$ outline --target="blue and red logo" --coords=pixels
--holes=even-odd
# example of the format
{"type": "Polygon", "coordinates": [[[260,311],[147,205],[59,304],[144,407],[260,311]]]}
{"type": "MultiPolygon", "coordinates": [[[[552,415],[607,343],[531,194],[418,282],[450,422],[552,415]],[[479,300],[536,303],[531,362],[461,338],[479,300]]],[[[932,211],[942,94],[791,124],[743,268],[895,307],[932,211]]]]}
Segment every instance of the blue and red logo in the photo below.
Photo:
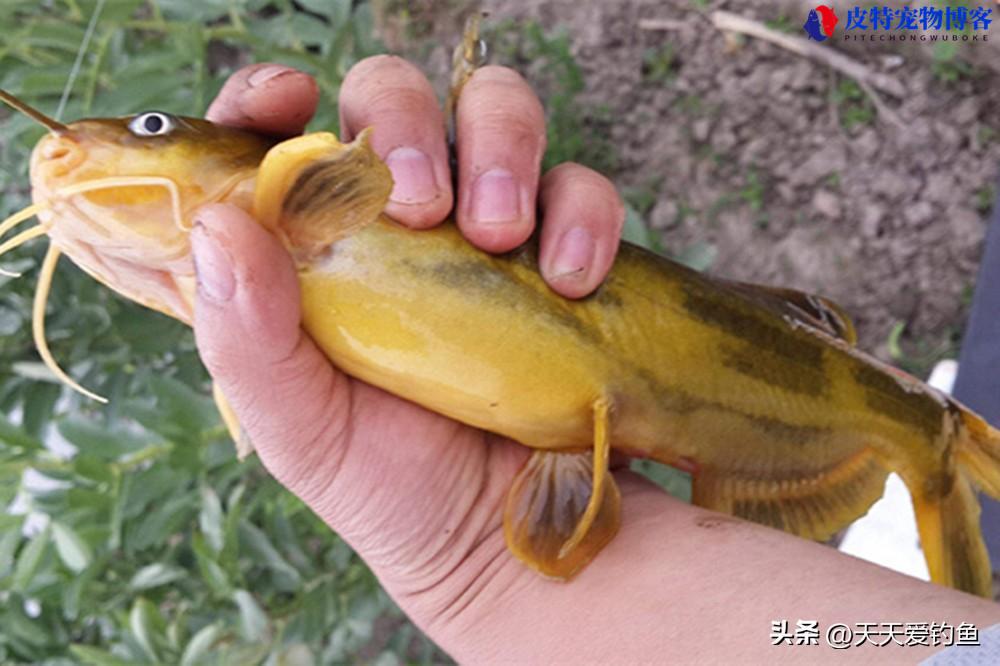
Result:
{"type": "Polygon", "coordinates": [[[809,12],[807,19],[803,27],[810,39],[821,42],[833,36],[834,30],[839,20],[832,7],[821,5],[809,12]]]}

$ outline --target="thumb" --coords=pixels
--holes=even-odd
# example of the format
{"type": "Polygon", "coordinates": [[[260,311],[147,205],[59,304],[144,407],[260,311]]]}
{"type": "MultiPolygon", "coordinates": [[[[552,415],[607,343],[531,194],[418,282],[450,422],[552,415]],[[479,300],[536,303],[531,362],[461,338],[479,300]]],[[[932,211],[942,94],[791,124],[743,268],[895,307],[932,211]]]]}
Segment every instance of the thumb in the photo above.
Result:
{"type": "Polygon", "coordinates": [[[291,258],[274,237],[238,207],[218,204],[204,207],[197,212],[191,242],[197,280],[194,329],[199,352],[206,367],[229,402],[265,466],[281,482],[311,505],[317,501],[322,490],[328,488],[343,455],[339,440],[348,418],[350,385],[346,377],[335,369],[300,327],[300,297],[298,280],[291,258]]]}

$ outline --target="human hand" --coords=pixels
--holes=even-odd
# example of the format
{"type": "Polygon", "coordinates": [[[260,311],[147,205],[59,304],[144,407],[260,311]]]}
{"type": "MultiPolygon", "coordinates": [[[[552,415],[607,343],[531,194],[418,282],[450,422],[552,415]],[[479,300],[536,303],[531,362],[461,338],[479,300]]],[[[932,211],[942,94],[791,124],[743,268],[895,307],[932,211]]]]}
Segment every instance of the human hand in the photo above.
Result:
{"type": "MultiPolygon", "coordinates": [[[[936,618],[987,626],[1000,620],[996,605],[883,570],[805,540],[677,502],[652,485],[623,470],[615,473],[622,495],[622,526],[616,537],[569,585],[546,580],[513,559],[506,550],[500,516],[505,494],[529,451],[514,442],[456,423],[347,377],[334,368],[300,329],[298,281],[289,257],[271,236],[239,209],[215,205],[200,211],[192,240],[199,280],[194,326],[202,356],[250,435],[265,466],[355,548],[410,617],[460,662],[647,662],[658,658],[685,661],[775,661],[777,649],[767,639],[768,626],[784,616],[818,619],[820,626],[863,619],[936,618]]],[[[521,126],[504,142],[506,122],[498,114],[517,94],[527,88],[510,73],[487,68],[474,75],[471,91],[481,86],[482,127],[460,117],[459,221],[467,238],[494,251],[515,245],[530,233],[533,217],[499,225],[482,224],[477,205],[462,206],[464,191],[475,176],[499,165],[520,176],[538,172],[509,161],[504,145],[531,145],[540,155],[542,128],[536,124],[534,138],[521,126]]],[[[584,294],[606,274],[620,230],[620,203],[607,181],[579,167],[563,166],[543,178],[539,193],[544,213],[542,271],[552,279],[558,241],[576,223],[586,225],[596,240],[593,264],[549,282],[563,293],[584,294]]],[[[444,133],[426,95],[399,85],[400,71],[412,75],[413,68],[393,58],[364,61],[348,75],[343,93],[345,128],[355,133],[362,124],[375,124],[375,148],[382,154],[416,139],[437,169],[444,133]],[[379,138],[380,126],[400,139],[379,138]],[[352,104],[362,119],[352,126],[352,104]]],[[[300,131],[314,109],[318,95],[313,81],[301,73],[255,66],[236,73],[209,112],[213,120],[286,136],[300,131]]],[[[434,176],[439,195],[422,203],[395,201],[388,210],[412,227],[432,224],[446,213],[452,197],[449,179],[434,176]]],[[[853,660],[884,663],[888,650],[904,650],[906,660],[924,658],[934,647],[852,649],[853,660]]],[[[815,646],[816,657],[839,656],[839,651],[815,646]]],[[[528,92],[522,104],[538,104],[528,92]]],[[[461,108],[469,110],[468,87],[461,108]]],[[[799,656],[783,650],[778,659],[799,656]]]]}
{"type": "MultiPolygon", "coordinates": [[[[192,240],[199,280],[194,329],[205,364],[227,397],[266,467],[355,548],[411,617],[447,648],[457,615],[469,616],[491,608],[488,594],[469,604],[469,591],[498,581],[544,583],[537,575],[513,560],[504,544],[500,507],[528,450],[510,441],[451,421],[339,373],[300,329],[298,278],[284,249],[246,214],[230,206],[209,206],[199,211],[192,240]]],[[[581,297],[595,288],[611,267],[624,218],[621,201],[609,181],[580,165],[561,165],[538,181],[545,131],[541,105],[526,83],[510,69],[489,67],[478,70],[466,85],[458,107],[458,225],[470,242],[495,253],[524,243],[535,227],[535,199],[540,199],[544,216],[540,237],[540,267],[552,288],[567,296],[581,297]]],[[[422,229],[442,222],[452,207],[453,195],[441,112],[426,79],[408,63],[390,56],[361,61],[346,77],[341,94],[341,124],[347,140],[368,125],[374,127],[372,145],[392,169],[396,184],[387,213],[409,226],[422,229]]],[[[314,82],[305,74],[267,64],[243,69],[231,78],[207,114],[214,121],[281,135],[301,132],[319,98],[314,82]]]]}
{"type": "MultiPolygon", "coordinates": [[[[604,280],[615,258],[624,221],[624,210],[612,184],[596,172],[571,162],[552,169],[539,183],[540,165],[546,142],[544,114],[538,98],[521,76],[509,68],[489,66],[477,70],[461,94],[456,117],[458,205],[454,207],[457,224],[465,237],[475,246],[492,253],[506,252],[524,243],[536,228],[536,199],[545,213],[540,232],[539,269],[551,288],[565,297],[576,298],[588,295],[604,280]]],[[[388,164],[395,182],[386,213],[414,230],[440,225],[453,210],[454,196],[445,135],[445,119],[428,80],[412,64],[393,56],[375,56],[359,63],[346,74],[339,101],[341,140],[347,143],[366,127],[373,127],[372,148],[388,164]]],[[[319,94],[314,80],[306,74],[279,65],[259,64],[244,68],[230,78],[207,112],[208,119],[224,124],[282,136],[299,134],[315,111],[319,94]]]]}

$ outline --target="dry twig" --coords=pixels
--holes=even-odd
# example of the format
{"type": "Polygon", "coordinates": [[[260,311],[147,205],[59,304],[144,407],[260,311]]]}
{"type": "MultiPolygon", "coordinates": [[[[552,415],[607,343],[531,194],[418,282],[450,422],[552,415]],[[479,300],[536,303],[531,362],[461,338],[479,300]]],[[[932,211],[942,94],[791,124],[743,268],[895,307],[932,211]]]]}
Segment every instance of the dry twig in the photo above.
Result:
{"type": "Polygon", "coordinates": [[[902,121],[894,111],[883,102],[876,92],[876,89],[898,98],[904,97],[906,90],[899,80],[883,73],[874,71],[857,61],[842,53],[798,37],[776,31],[757,21],[724,11],[714,11],[710,17],[716,28],[727,32],[747,35],[767,41],[792,52],[820,62],[854,79],[869,96],[879,115],[896,126],[902,126],[902,121]]]}
{"type": "Polygon", "coordinates": [[[640,30],[653,31],[659,31],[680,30],[690,27],[689,23],[681,20],[667,19],[640,19],[638,26],[640,30]]]}

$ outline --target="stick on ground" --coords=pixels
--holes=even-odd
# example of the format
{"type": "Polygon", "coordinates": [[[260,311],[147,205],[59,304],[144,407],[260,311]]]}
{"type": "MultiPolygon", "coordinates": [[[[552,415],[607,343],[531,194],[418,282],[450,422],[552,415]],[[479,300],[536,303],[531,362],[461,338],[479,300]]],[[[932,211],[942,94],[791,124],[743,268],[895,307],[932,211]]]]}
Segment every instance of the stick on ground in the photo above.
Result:
{"type": "Polygon", "coordinates": [[[872,70],[861,63],[837,51],[802,38],[782,33],[772,29],[759,22],[725,11],[714,11],[711,16],[712,23],[720,30],[744,34],[770,42],[795,53],[820,62],[852,78],[858,82],[898,98],[902,98],[906,93],[905,86],[894,77],[872,70]]]}

